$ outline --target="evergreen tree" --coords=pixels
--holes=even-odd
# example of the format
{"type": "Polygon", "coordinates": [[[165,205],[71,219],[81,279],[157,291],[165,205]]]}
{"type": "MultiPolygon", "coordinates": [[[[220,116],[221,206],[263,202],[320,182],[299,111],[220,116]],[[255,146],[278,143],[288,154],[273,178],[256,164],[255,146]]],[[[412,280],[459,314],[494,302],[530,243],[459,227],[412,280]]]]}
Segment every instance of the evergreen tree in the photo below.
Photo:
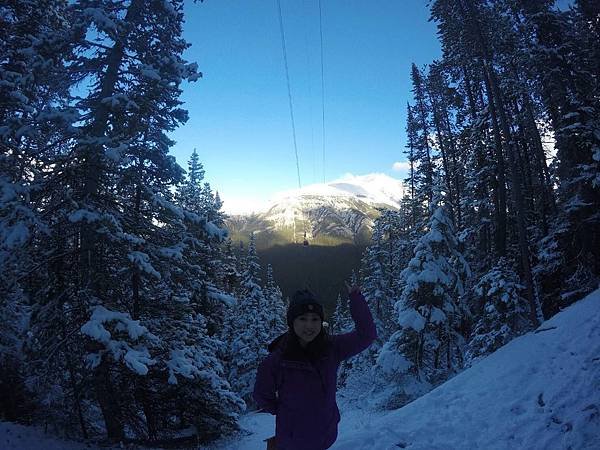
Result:
{"type": "Polygon", "coordinates": [[[221,260],[220,269],[217,274],[220,288],[227,292],[236,292],[237,290],[241,275],[238,269],[239,264],[238,259],[233,249],[233,244],[230,238],[227,238],[222,246],[222,251],[223,249],[221,260]]]}
{"type": "Polygon", "coordinates": [[[417,187],[418,183],[417,174],[417,168],[419,161],[419,155],[417,150],[418,134],[418,126],[414,114],[414,108],[407,104],[407,118],[406,127],[407,141],[405,153],[410,167],[408,176],[404,181],[408,183],[409,189],[406,200],[410,213],[411,220],[410,224],[412,229],[414,230],[421,226],[423,210],[422,206],[417,195],[417,187]]]}
{"type": "Polygon", "coordinates": [[[230,390],[216,355],[220,344],[209,335],[213,320],[205,309],[205,300],[218,304],[232,299],[217,287],[214,258],[225,231],[194,209],[178,206],[171,189],[182,181],[182,171],[167,151],[172,144],[166,134],[188,118],[178,99],[182,79],[194,81],[200,74],[180,57],[187,45],[181,37],[182,1],[154,2],[148,9],[143,1],[126,2],[19,2],[1,13],[9,28],[2,28],[2,101],[13,118],[3,121],[2,138],[1,182],[2,192],[2,285],[11,291],[6,311],[19,311],[18,305],[31,298],[31,314],[24,348],[26,376],[36,376],[34,396],[39,396],[38,415],[56,426],[72,431],[76,423],[82,435],[88,438],[92,417],[100,411],[109,440],[120,441],[128,434],[144,438],[162,438],[193,423],[202,435],[208,422],[223,433],[234,428],[241,401],[230,390]],[[23,250],[18,266],[6,256],[17,255],[17,246],[23,250]],[[181,407],[190,400],[195,407],[181,407]]]}
{"type": "Polygon", "coordinates": [[[287,331],[288,328],[286,318],[286,307],[283,300],[283,296],[281,290],[274,279],[272,266],[268,263],[264,290],[265,302],[265,314],[267,317],[267,331],[270,339],[273,339],[287,331]]]}
{"type": "Polygon", "coordinates": [[[266,297],[259,280],[260,267],[255,245],[255,237],[251,234],[246,255],[242,264],[243,268],[238,296],[239,302],[229,313],[227,328],[229,334],[228,351],[229,358],[228,377],[233,388],[247,403],[251,402],[251,395],[257,368],[261,360],[267,356],[267,346],[269,342],[269,317],[266,310],[266,297]]]}
{"type": "MultiPolygon", "coordinates": [[[[554,271],[547,266],[537,267],[538,280],[545,289],[543,303],[544,312],[548,315],[554,314],[563,306],[584,295],[596,286],[600,273],[598,249],[600,245],[600,224],[597,213],[600,203],[600,194],[598,178],[600,155],[597,150],[600,146],[600,107],[597,94],[600,89],[597,73],[599,62],[594,36],[598,34],[598,27],[594,25],[594,8],[587,2],[576,2],[572,10],[564,12],[553,10],[546,2],[536,2],[532,4],[520,4],[521,11],[535,38],[530,47],[531,61],[540,96],[555,134],[557,151],[555,168],[556,172],[558,213],[552,222],[546,241],[550,246],[557,245],[552,251],[560,253],[563,264],[556,266],[554,271]]],[[[548,249],[541,248],[540,261],[545,260],[548,249]]]]}
{"type": "Polygon", "coordinates": [[[486,274],[480,280],[474,287],[475,299],[476,303],[473,308],[479,318],[474,325],[466,356],[468,363],[493,352],[517,336],[530,329],[528,304],[522,293],[524,287],[520,283],[517,275],[513,270],[510,263],[504,259],[500,259],[496,265],[486,274]]]}
{"type": "Polygon", "coordinates": [[[336,301],[336,305],[333,316],[330,320],[331,326],[331,330],[333,334],[342,334],[351,331],[352,327],[352,320],[350,316],[347,302],[344,301],[341,294],[338,294],[336,301]]]}
{"type": "Polygon", "coordinates": [[[199,160],[199,156],[195,148],[188,162],[188,168],[186,180],[182,183],[180,185],[178,189],[178,202],[186,209],[201,214],[202,210],[206,209],[209,206],[202,203],[205,200],[202,195],[202,183],[204,179],[205,172],[202,164],[199,160]]]}
{"type": "Polygon", "coordinates": [[[415,196],[418,203],[424,204],[428,204],[432,201],[433,193],[434,165],[434,158],[430,142],[430,106],[427,101],[425,88],[421,72],[413,63],[411,71],[411,77],[415,102],[411,117],[414,121],[407,127],[415,134],[416,140],[410,144],[414,147],[413,158],[418,162],[419,170],[412,175],[415,177],[415,196]]]}
{"type": "MultiPolygon", "coordinates": [[[[27,323],[31,315],[31,304],[41,300],[54,288],[48,274],[62,269],[61,256],[70,252],[68,237],[61,236],[59,240],[54,239],[52,227],[61,228],[60,211],[69,200],[69,190],[63,186],[65,162],[75,131],[71,125],[79,116],[68,104],[68,89],[73,80],[67,71],[68,60],[72,57],[72,48],[69,44],[70,20],[67,3],[60,1],[26,2],[11,1],[3,3],[0,17],[0,292],[0,324],[2,329],[0,355],[3,379],[11,383],[2,385],[0,395],[5,400],[0,407],[0,414],[15,420],[33,420],[50,412],[49,416],[68,416],[69,423],[79,423],[72,412],[77,410],[79,401],[68,383],[56,396],[64,398],[65,412],[45,410],[23,401],[23,411],[16,405],[26,397],[38,400],[35,385],[25,390],[24,386],[28,376],[39,374],[26,357],[27,323]],[[49,248],[50,243],[65,245],[54,249],[49,248]]],[[[53,333],[66,341],[61,328],[55,327],[53,333]]],[[[70,311],[63,311],[67,317],[70,311]]]]}
{"type": "Polygon", "coordinates": [[[361,287],[365,296],[368,300],[376,324],[378,337],[376,345],[370,347],[375,353],[389,337],[394,327],[393,316],[393,299],[398,295],[396,281],[399,275],[398,269],[401,265],[398,252],[399,242],[401,238],[397,212],[390,210],[383,210],[375,222],[373,229],[372,240],[370,245],[365,252],[361,265],[362,279],[361,287]]]}
{"type": "Polygon", "coordinates": [[[467,311],[461,300],[464,290],[464,283],[469,273],[468,265],[459,250],[453,226],[444,206],[438,205],[436,197],[432,205],[432,212],[427,232],[419,241],[414,250],[414,255],[408,266],[402,273],[405,284],[401,299],[396,303],[397,319],[400,329],[391,338],[379,358],[379,365],[386,367],[398,368],[402,372],[410,371],[418,380],[424,380],[435,385],[443,381],[462,368],[464,337],[461,330],[463,323],[467,318],[467,311]],[[394,355],[392,349],[395,345],[398,356],[394,355]]]}

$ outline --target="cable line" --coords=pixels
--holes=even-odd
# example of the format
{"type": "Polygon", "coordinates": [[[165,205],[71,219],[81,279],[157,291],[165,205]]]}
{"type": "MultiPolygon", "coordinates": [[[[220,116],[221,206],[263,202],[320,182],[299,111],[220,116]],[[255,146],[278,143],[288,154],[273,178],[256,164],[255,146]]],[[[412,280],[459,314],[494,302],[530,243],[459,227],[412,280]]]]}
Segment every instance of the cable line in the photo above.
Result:
{"type": "MultiPolygon", "coordinates": [[[[281,40],[284,62],[288,96],[290,115],[292,127],[294,149],[299,189],[302,189],[298,151],[295,123],[290,81],[288,60],[281,4],[281,0],[277,0],[279,21],[281,40]]],[[[318,0],[319,12],[319,22],[321,69],[322,119],[322,159],[323,181],[325,184],[325,113],[324,90],[324,72],[323,37],[322,14],[322,0],[318,0]]],[[[302,219],[304,231],[304,238],[303,242],[304,246],[308,246],[306,223],[302,219]]],[[[294,221],[294,241],[295,239],[295,219],[294,221]]]]}
{"type": "Polygon", "coordinates": [[[287,85],[289,105],[293,136],[293,141],[295,154],[296,166],[297,169],[298,185],[300,189],[302,187],[301,182],[299,162],[297,145],[296,132],[294,117],[292,98],[287,55],[283,22],[281,4],[281,0],[277,0],[279,16],[280,31],[284,61],[287,85]]]}
{"type": "Polygon", "coordinates": [[[321,69],[321,82],[322,104],[322,161],[323,179],[323,183],[325,183],[325,114],[324,91],[324,68],[323,45],[323,38],[322,15],[322,4],[321,0],[319,0],[319,20],[320,42],[321,69]]]}

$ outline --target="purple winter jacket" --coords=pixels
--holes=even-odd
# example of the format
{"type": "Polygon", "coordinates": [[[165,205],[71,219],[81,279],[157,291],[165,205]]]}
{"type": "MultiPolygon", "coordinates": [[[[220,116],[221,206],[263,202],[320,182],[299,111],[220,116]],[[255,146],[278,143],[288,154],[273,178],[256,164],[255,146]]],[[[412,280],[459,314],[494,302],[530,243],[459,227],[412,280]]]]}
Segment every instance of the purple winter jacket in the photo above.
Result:
{"type": "Polygon", "coordinates": [[[353,292],[350,296],[350,312],[355,324],[355,330],[349,333],[330,337],[328,350],[323,357],[311,363],[307,360],[285,360],[281,346],[274,349],[258,368],[253,396],[260,409],[276,415],[276,444],[278,450],[323,450],[329,448],[337,439],[337,427],[340,417],[336,401],[336,391],[337,373],[340,363],[366,349],[376,339],[376,330],[370,311],[363,295],[359,292],[353,292]]]}

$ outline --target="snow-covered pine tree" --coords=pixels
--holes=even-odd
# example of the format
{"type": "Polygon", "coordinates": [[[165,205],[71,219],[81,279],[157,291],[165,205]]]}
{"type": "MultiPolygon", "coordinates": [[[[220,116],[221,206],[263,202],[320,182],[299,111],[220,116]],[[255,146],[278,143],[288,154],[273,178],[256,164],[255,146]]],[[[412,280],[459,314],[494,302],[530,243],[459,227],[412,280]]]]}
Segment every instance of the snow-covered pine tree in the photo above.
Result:
{"type": "MultiPolygon", "coordinates": [[[[339,294],[336,300],[336,306],[333,314],[329,321],[331,334],[342,334],[350,332],[353,330],[354,326],[350,313],[347,294],[343,294],[345,295],[339,294]]],[[[338,387],[344,386],[348,377],[350,369],[353,367],[354,359],[341,362],[338,371],[338,387]]]]}
{"type": "Polygon", "coordinates": [[[419,155],[418,146],[419,148],[418,124],[414,115],[416,110],[407,103],[407,116],[406,129],[407,141],[405,153],[409,166],[408,177],[404,180],[408,188],[403,200],[407,206],[410,216],[410,226],[412,230],[421,229],[423,218],[423,210],[422,205],[417,194],[418,178],[417,169],[419,162],[419,155]]]}
{"type": "Polygon", "coordinates": [[[515,337],[529,330],[531,326],[529,319],[529,306],[522,293],[524,288],[513,268],[513,264],[502,257],[490,271],[483,276],[473,288],[475,303],[472,307],[472,311],[478,319],[474,325],[466,354],[466,363],[470,364],[479,358],[488,355],[507,343],[515,337]]]}
{"type": "Polygon", "coordinates": [[[557,196],[558,213],[551,222],[549,232],[545,239],[547,247],[538,247],[540,262],[535,269],[539,283],[544,288],[542,306],[546,316],[554,314],[563,307],[578,299],[597,286],[600,275],[600,219],[598,215],[600,204],[600,108],[597,95],[599,89],[597,48],[598,27],[596,21],[597,7],[586,1],[576,1],[570,11],[560,11],[543,2],[523,3],[522,10],[528,29],[535,36],[529,47],[529,58],[543,105],[547,113],[545,120],[550,123],[556,140],[555,181],[558,185],[557,196]],[[563,261],[558,264],[546,264],[547,256],[551,253],[563,261]]]}
{"type": "MultiPolygon", "coordinates": [[[[463,200],[465,213],[470,215],[477,214],[481,220],[463,221],[466,225],[478,229],[479,244],[488,249],[481,252],[481,257],[490,254],[490,249],[496,257],[506,255],[507,239],[507,196],[506,165],[501,133],[496,106],[487,89],[485,69],[483,62],[486,49],[480,39],[474,37],[473,24],[466,19],[466,3],[447,0],[437,0],[431,3],[432,18],[436,21],[444,52],[442,63],[448,68],[456,83],[455,89],[460,95],[461,99],[454,102],[453,108],[456,108],[455,122],[459,127],[457,134],[457,146],[464,155],[463,163],[468,169],[464,186],[458,188],[469,198],[463,200]]],[[[485,32],[491,34],[496,31],[492,26],[483,28],[485,32]]],[[[498,36],[489,41],[501,40],[498,36]]],[[[479,6],[484,2],[474,2],[479,6]]]]}
{"type": "MultiPolygon", "coordinates": [[[[34,382],[26,394],[30,401],[24,400],[24,380],[31,375],[40,376],[26,356],[27,349],[23,345],[26,335],[30,304],[42,300],[55,287],[48,274],[62,269],[62,257],[69,253],[69,236],[62,236],[56,241],[52,236],[51,227],[61,228],[60,211],[69,200],[64,161],[70,150],[70,139],[75,135],[71,123],[79,117],[68,104],[68,90],[72,80],[65,67],[72,55],[68,40],[70,29],[68,6],[64,1],[8,1],[3,3],[0,18],[0,292],[0,325],[3,344],[0,354],[0,364],[4,372],[1,377],[11,383],[0,388],[0,396],[7,402],[0,406],[0,415],[9,414],[15,420],[33,420],[48,413],[49,409],[34,405],[37,395],[34,382]],[[4,411],[4,405],[16,404],[21,400],[24,410],[4,411]],[[50,243],[59,245],[52,250],[50,243]]],[[[65,399],[63,411],[48,416],[61,415],[71,424],[79,423],[76,416],[79,402],[71,384],[65,384],[60,392],[53,392],[65,399]]],[[[60,339],[65,339],[61,327],[46,326],[60,339]]],[[[67,320],[70,311],[64,310],[57,316],[60,324],[67,320]]],[[[63,364],[60,374],[67,379],[68,370],[63,364]]]]}
{"type": "MultiPolygon", "coordinates": [[[[54,41],[54,50],[72,50],[75,57],[61,57],[70,64],[60,85],[76,112],[44,110],[43,120],[64,121],[63,134],[45,141],[52,159],[46,164],[28,161],[28,166],[42,172],[54,190],[46,190],[37,202],[48,222],[47,235],[29,244],[29,250],[40,255],[37,266],[29,267],[28,294],[34,300],[27,344],[28,375],[36,377],[36,387],[43,406],[39,412],[51,423],[71,428],[77,422],[84,436],[99,407],[109,440],[122,440],[126,433],[144,438],[165,436],[192,423],[204,439],[207,422],[224,431],[233,428],[240,401],[229,389],[213,347],[217,344],[207,336],[207,323],[194,299],[198,290],[213,298],[227,299],[212,287],[211,276],[195,258],[208,240],[219,240],[224,232],[199,215],[175,205],[171,188],[182,179],[182,171],[167,151],[172,143],[165,135],[186,119],[186,112],[179,108],[179,85],[183,79],[193,80],[199,75],[194,65],[188,64],[180,57],[187,44],[181,39],[182,1],[153,2],[151,9],[139,0],[128,2],[91,1],[70,3],[58,2],[42,12],[50,17],[59,10],[70,40],[54,41]],[[89,92],[73,83],[83,81],[91,86],[89,92]],[[193,407],[182,408],[193,397],[193,407]],[[77,95],[68,97],[68,88],[77,95]]],[[[52,62],[61,61],[56,57],[44,65],[51,74],[52,62]]],[[[61,104],[48,99],[47,105],[61,104]]]]}
{"type": "Polygon", "coordinates": [[[371,242],[364,254],[361,264],[362,279],[361,288],[366,299],[368,299],[377,330],[379,348],[386,339],[387,331],[389,332],[388,321],[391,317],[392,310],[392,306],[390,302],[393,295],[390,288],[391,277],[388,250],[388,247],[384,239],[383,223],[380,216],[375,222],[373,228],[371,242]]]}
{"type": "Polygon", "coordinates": [[[390,336],[396,327],[393,318],[393,306],[400,293],[397,289],[400,273],[407,261],[403,259],[403,241],[407,239],[402,223],[402,214],[396,211],[387,209],[381,211],[381,215],[375,221],[371,242],[365,253],[361,262],[361,286],[364,294],[370,303],[370,307],[376,324],[378,334],[377,345],[369,347],[376,352],[390,336]]]}
{"type": "Polygon", "coordinates": [[[343,295],[339,294],[336,300],[336,306],[333,314],[330,320],[330,329],[332,334],[340,334],[348,332],[352,330],[352,320],[349,312],[349,308],[346,300],[341,296],[343,295]]]}
{"type": "Polygon", "coordinates": [[[187,226],[192,235],[190,239],[186,244],[192,254],[191,258],[202,270],[201,277],[195,278],[194,299],[200,306],[207,323],[209,334],[213,335],[222,328],[226,306],[219,295],[215,295],[219,291],[222,278],[220,273],[223,269],[223,259],[224,243],[227,232],[222,228],[223,222],[220,218],[220,212],[214,210],[222,206],[215,203],[210,185],[203,181],[205,172],[195,148],[189,160],[186,179],[177,187],[176,202],[193,219],[187,226]],[[212,222],[211,217],[219,220],[219,223],[212,222]]]}
{"type": "Polygon", "coordinates": [[[449,75],[450,69],[444,62],[435,61],[429,66],[429,70],[424,82],[426,91],[431,104],[432,122],[436,138],[436,145],[443,169],[440,174],[443,180],[447,194],[447,206],[452,222],[459,231],[462,225],[461,184],[461,171],[459,165],[459,150],[456,145],[456,139],[450,120],[450,105],[456,102],[455,92],[450,86],[449,75]]]}
{"type": "Polygon", "coordinates": [[[232,240],[228,236],[222,246],[221,263],[217,275],[219,285],[222,290],[233,293],[238,291],[238,285],[241,276],[237,266],[239,265],[236,254],[234,253],[232,240]]]}
{"type": "Polygon", "coordinates": [[[402,296],[395,306],[400,329],[386,343],[379,356],[378,363],[384,371],[393,376],[408,372],[418,379],[435,385],[442,382],[462,368],[463,358],[464,337],[461,333],[461,328],[468,315],[465,305],[460,301],[464,291],[464,284],[469,274],[468,264],[458,249],[458,244],[452,223],[443,205],[438,204],[439,197],[437,193],[431,207],[432,213],[428,225],[428,230],[420,239],[414,250],[414,256],[402,273],[405,285],[402,296]]]}
{"type": "Polygon", "coordinates": [[[235,391],[248,403],[252,402],[251,395],[257,368],[260,362],[267,354],[267,346],[269,342],[269,319],[265,310],[266,300],[259,276],[260,272],[260,266],[255,244],[255,236],[251,235],[246,254],[241,265],[242,269],[240,286],[237,295],[239,301],[237,305],[229,311],[226,329],[228,336],[228,378],[235,391]]]}
{"type": "Polygon", "coordinates": [[[178,201],[183,207],[189,210],[199,210],[205,206],[201,201],[202,199],[202,183],[204,179],[205,171],[202,164],[199,159],[199,156],[196,149],[194,149],[188,163],[187,178],[178,188],[178,201]]]}
{"type": "Polygon", "coordinates": [[[418,162],[419,170],[412,173],[415,180],[415,196],[417,203],[424,204],[431,204],[433,194],[434,168],[434,156],[430,141],[430,106],[427,100],[425,87],[423,77],[421,72],[413,62],[411,72],[412,90],[415,102],[415,106],[411,108],[412,114],[408,117],[414,121],[406,126],[414,135],[416,139],[411,143],[412,154],[415,162],[418,162]]]}
{"type": "Polygon", "coordinates": [[[222,246],[227,232],[208,219],[208,215],[218,216],[209,210],[216,205],[212,202],[206,202],[201,183],[204,173],[196,152],[190,160],[188,175],[180,186],[175,199],[183,214],[183,222],[179,228],[181,235],[181,244],[161,249],[165,254],[174,258],[172,277],[178,289],[173,296],[179,310],[177,314],[182,316],[172,321],[172,345],[168,362],[170,387],[165,394],[165,411],[174,410],[181,412],[177,417],[179,426],[195,425],[197,429],[205,430],[203,438],[212,438],[236,428],[237,412],[243,408],[243,401],[233,393],[226,379],[225,367],[220,359],[226,349],[220,337],[226,312],[236,301],[228,288],[222,285],[221,264],[223,259],[222,246]],[[181,405],[182,398],[192,402],[193,407],[181,405]],[[214,429],[217,422],[219,431],[214,429]]]}
{"type": "Polygon", "coordinates": [[[281,290],[275,281],[271,264],[268,264],[264,289],[265,303],[265,315],[267,318],[268,325],[267,330],[269,336],[268,339],[271,340],[286,332],[288,328],[286,318],[286,308],[281,290]]]}

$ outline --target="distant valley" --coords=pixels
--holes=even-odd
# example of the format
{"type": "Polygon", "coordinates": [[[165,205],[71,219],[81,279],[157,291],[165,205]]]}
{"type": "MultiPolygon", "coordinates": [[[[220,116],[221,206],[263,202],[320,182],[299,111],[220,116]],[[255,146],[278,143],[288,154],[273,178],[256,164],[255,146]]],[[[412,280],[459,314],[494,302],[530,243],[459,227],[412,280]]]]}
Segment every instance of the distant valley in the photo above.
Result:
{"type": "Polygon", "coordinates": [[[370,241],[373,224],[383,208],[397,209],[404,192],[404,187],[401,181],[383,174],[369,174],[371,175],[347,177],[330,183],[309,185],[304,188],[278,194],[265,211],[243,216],[230,216],[226,222],[233,242],[248,242],[250,235],[254,234],[258,253],[263,266],[272,264],[275,277],[285,296],[289,296],[297,289],[308,287],[333,309],[338,292],[343,292],[343,282],[350,277],[352,270],[358,270],[362,253],[370,241]],[[306,237],[307,245],[302,245],[306,237]]]}

